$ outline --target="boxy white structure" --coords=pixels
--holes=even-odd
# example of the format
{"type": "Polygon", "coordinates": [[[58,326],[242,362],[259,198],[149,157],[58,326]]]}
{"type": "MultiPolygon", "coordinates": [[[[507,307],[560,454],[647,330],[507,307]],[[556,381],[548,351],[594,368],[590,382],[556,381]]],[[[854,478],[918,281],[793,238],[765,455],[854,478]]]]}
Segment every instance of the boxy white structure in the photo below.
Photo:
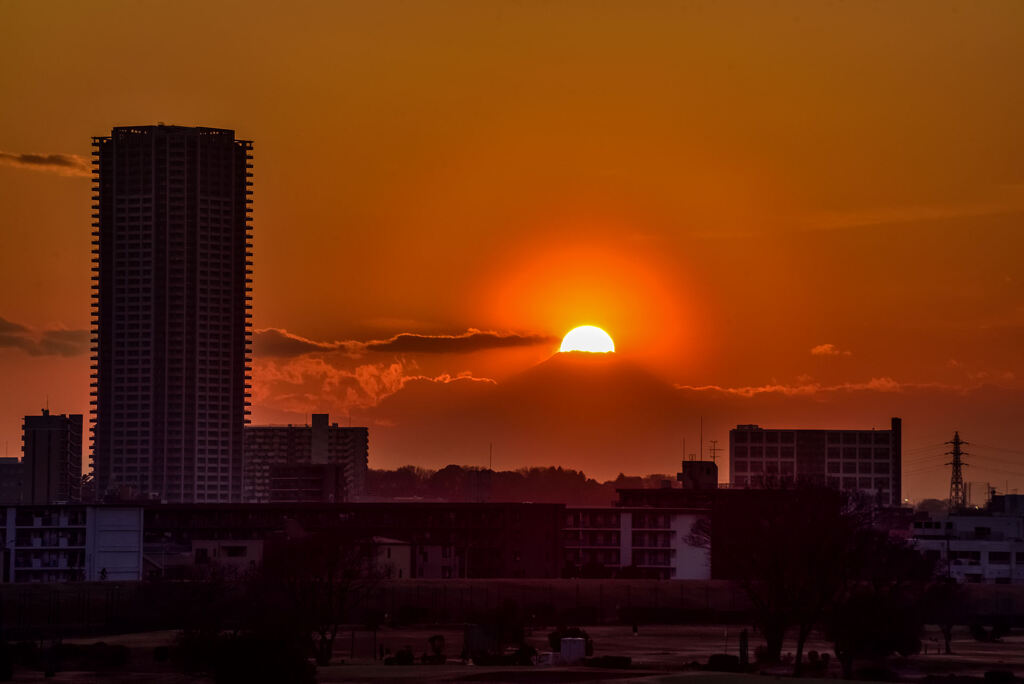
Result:
{"type": "Polygon", "coordinates": [[[81,581],[134,581],[142,578],[143,508],[136,506],[58,505],[41,506],[13,506],[0,509],[4,511],[4,582],[35,583],[81,581]]]}

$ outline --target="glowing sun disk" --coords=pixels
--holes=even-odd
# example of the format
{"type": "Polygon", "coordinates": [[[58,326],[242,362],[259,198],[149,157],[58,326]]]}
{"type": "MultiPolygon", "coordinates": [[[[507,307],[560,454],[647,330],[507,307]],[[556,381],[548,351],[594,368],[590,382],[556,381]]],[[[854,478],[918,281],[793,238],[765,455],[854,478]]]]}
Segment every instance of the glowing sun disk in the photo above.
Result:
{"type": "Polygon", "coordinates": [[[600,328],[588,325],[574,328],[565,335],[560,347],[559,352],[578,351],[600,353],[615,352],[615,347],[612,338],[600,328]]]}

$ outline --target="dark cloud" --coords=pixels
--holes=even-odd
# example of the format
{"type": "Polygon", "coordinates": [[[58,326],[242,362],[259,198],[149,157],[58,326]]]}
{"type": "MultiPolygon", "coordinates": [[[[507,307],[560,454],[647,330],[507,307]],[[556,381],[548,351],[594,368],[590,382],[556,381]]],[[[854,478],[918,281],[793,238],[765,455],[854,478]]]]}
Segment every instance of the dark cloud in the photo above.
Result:
{"type": "Polygon", "coordinates": [[[466,353],[492,349],[530,346],[554,342],[555,338],[541,335],[503,334],[472,329],[459,335],[442,335],[434,336],[405,333],[394,336],[388,340],[371,342],[366,345],[367,351],[406,353],[466,353]]]}
{"type": "Polygon", "coordinates": [[[279,328],[257,329],[254,334],[254,345],[256,353],[260,355],[278,357],[291,357],[313,352],[333,351],[344,348],[345,343],[339,342],[320,342],[300,336],[279,328]]]}
{"type": "Polygon", "coordinates": [[[85,330],[74,330],[54,328],[37,331],[0,317],[0,349],[5,348],[19,349],[33,356],[73,356],[87,352],[89,348],[89,332],[85,330]]]}
{"type": "Polygon", "coordinates": [[[0,151],[0,165],[57,173],[61,175],[72,176],[90,176],[89,162],[80,156],[71,154],[51,154],[13,153],[0,151]]]}
{"type": "Polygon", "coordinates": [[[473,329],[459,335],[426,335],[411,333],[402,333],[385,340],[361,341],[335,341],[331,342],[312,340],[279,328],[266,328],[255,331],[255,349],[258,355],[277,357],[293,357],[316,352],[341,351],[356,355],[366,352],[416,353],[436,354],[447,353],[467,353],[492,349],[522,347],[555,342],[555,338],[548,336],[511,333],[507,334],[473,329]]]}

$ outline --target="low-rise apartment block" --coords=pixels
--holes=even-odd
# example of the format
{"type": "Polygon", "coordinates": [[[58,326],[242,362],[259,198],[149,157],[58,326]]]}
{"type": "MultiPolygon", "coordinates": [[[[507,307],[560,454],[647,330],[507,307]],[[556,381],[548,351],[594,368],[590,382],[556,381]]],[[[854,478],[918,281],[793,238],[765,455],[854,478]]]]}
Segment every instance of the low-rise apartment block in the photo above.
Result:
{"type": "Polygon", "coordinates": [[[248,503],[293,502],[316,503],[337,503],[356,500],[362,493],[367,470],[368,448],[368,429],[364,427],[341,427],[336,423],[330,424],[328,414],[313,414],[310,425],[253,425],[244,427],[244,500],[248,503]]]}
{"type": "Polygon", "coordinates": [[[710,550],[690,543],[692,529],[700,518],[707,515],[707,511],[688,508],[569,507],[565,511],[565,523],[563,529],[563,557],[565,564],[564,574],[598,577],[638,577],[660,579],[709,579],[711,575],[710,550]]]}
{"type": "Polygon", "coordinates": [[[963,511],[944,516],[923,518],[913,521],[912,538],[914,544],[922,553],[936,561],[939,571],[960,582],[1000,584],[1024,584],[1024,495],[995,495],[984,509],[963,511]]]}
{"type": "Polygon", "coordinates": [[[22,506],[2,508],[4,518],[4,581],[18,583],[119,580],[124,581],[139,580],[142,576],[142,508],[132,506],[105,506],[53,505],[49,506],[22,506]]]}

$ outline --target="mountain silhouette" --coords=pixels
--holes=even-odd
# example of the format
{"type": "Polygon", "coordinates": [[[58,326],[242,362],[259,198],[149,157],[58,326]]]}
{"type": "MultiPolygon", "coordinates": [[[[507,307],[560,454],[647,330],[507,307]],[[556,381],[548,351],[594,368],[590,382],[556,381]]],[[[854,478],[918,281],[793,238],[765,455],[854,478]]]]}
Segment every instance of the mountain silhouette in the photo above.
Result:
{"type": "Polygon", "coordinates": [[[677,393],[671,385],[618,353],[559,352],[543,362],[507,379],[496,388],[496,399],[505,411],[513,412],[516,405],[529,404],[534,410],[524,414],[520,411],[524,418],[545,423],[556,422],[565,428],[567,421],[583,421],[581,427],[588,432],[601,429],[599,421],[619,423],[624,420],[644,422],[653,415],[660,413],[678,400],[677,393]],[[635,415],[637,407],[642,407],[642,419],[635,415]]]}

